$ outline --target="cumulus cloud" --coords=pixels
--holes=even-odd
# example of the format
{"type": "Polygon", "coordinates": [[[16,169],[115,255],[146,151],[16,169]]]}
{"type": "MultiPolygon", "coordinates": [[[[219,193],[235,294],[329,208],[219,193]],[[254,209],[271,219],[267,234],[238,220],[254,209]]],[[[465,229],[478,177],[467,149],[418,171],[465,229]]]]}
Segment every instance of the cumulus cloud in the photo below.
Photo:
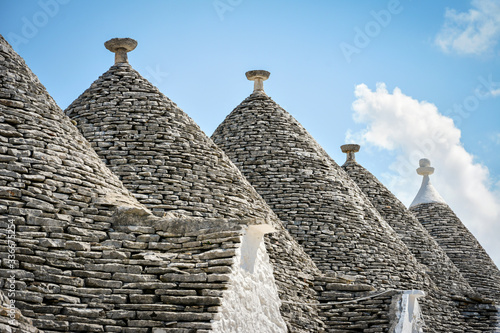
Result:
{"type": "Polygon", "coordinates": [[[456,10],[447,8],[445,14],[445,21],[440,31],[435,39],[435,43],[445,52],[449,52],[454,51],[460,54],[469,54],[478,55],[489,51],[493,49],[500,38],[500,0],[473,0],[471,3],[472,8],[467,12],[457,12],[456,10]]]}
{"type": "Polygon", "coordinates": [[[424,101],[419,101],[402,93],[398,87],[391,94],[384,84],[378,84],[375,91],[370,90],[366,85],[362,84],[355,87],[355,95],[357,99],[353,102],[354,120],[367,126],[359,132],[347,134],[346,142],[355,139],[366,145],[377,147],[382,150],[389,151],[396,156],[395,161],[381,179],[407,206],[419,190],[421,179],[415,172],[420,158],[429,158],[436,170],[431,179],[437,190],[464,223],[479,240],[500,267],[500,245],[497,238],[500,233],[500,193],[493,188],[487,167],[474,161],[474,157],[466,151],[460,141],[461,133],[455,126],[453,120],[441,114],[435,105],[424,101]]]}

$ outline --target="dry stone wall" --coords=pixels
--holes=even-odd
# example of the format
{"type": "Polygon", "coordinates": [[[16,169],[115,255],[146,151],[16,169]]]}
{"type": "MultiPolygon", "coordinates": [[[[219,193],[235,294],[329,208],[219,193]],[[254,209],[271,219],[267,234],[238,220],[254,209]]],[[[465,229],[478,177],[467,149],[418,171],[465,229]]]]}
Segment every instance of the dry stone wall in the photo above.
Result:
{"type": "Polygon", "coordinates": [[[473,290],[450,259],[443,250],[409,210],[377,179],[368,171],[355,161],[347,161],[342,167],[355,182],[380,213],[385,220],[389,223],[417,259],[429,269],[429,274],[436,283],[438,287],[450,294],[455,294],[462,295],[465,293],[473,293],[473,290]]]}
{"type": "Polygon", "coordinates": [[[318,292],[318,299],[321,304],[321,314],[327,327],[327,332],[389,332],[389,329],[395,321],[396,314],[391,308],[394,296],[401,293],[398,291],[390,291],[386,292],[374,291],[373,287],[367,285],[347,283],[338,278],[325,276],[316,279],[314,284],[315,288],[318,292]]]}
{"type": "MultiPolygon", "coordinates": [[[[133,220],[145,219],[144,225],[125,225],[129,222],[121,216],[113,223],[113,227],[99,231],[80,227],[68,227],[64,233],[25,230],[22,226],[17,233],[19,267],[15,271],[17,283],[15,297],[16,305],[27,316],[33,318],[33,324],[47,332],[136,332],[140,333],[197,332],[208,332],[216,315],[233,268],[234,259],[244,230],[241,225],[227,221],[157,220],[152,222],[141,215],[133,220]]],[[[1,273],[13,271],[2,267],[1,273]]]]}
{"type": "Polygon", "coordinates": [[[20,311],[20,310],[15,307],[15,303],[12,302],[2,290],[0,290],[0,332],[7,333],[44,333],[33,326],[31,319],[24,317],[20,311]]]}
{"type": "Polygon", "coordinates": [[[485,332],[500,333],[500,307],[496,305],[492,300],[488,301],[482,298],[474,300],[468,298],[455,296],[453,298],[457,305],[463,317],[465,322],[464,326],[457,327],[457,330],[476,333],[485,332]]]}
{"type": "Polygon", "coordinates": [[[281,314],[285,318],[289,332],[323,332],[325,326],[319,315],[320,310],[317,306],[317,293],[313,288],[316,277],[322,274],[316,267],[308,255],[285,229],[265,236],[265,243],[273,268],[274,276],[281,301],[281,314]]]}
{"type": "MultiPolygon", "coordinates": [[[[48,332],[203,333],[213,330],[226,331],[242,327],[245,317],[234,306],[238,301],[259,318],[247,329],[298,332],[384,332],[395,323],[392,316],[393,290],[374,296],[381,291],[365,284],[347,282],[336,275],[337,271],[352,275],[379,288],[436,288],[412,255],[357,187],[297,122],[264,94],[254,94],[239,107],[245,116],[234,115],[234,122],[218,128],[227,147],[237,150],[232,157],[256,183],[259,191],[287,223],[286,230],[266,203],[226,156],[185,113],[124,62],[114,65],[66,110],[76,121],[84,136],[62,112],[23,61],[0,35],[0,228],[0,289],[11,288],[6,279],[14,274],[17,325],[6,324],[5,305],[9,301],[1,294],[0,328],[8,332],[48,332]],[[271,224],[277,231],[266,235],[259,249],[255,271],[247,272],[242,263],[242,243],[249,226],[271,224]],[[15,261],[8,256],[11,240],[5,229],[15,224],[15,261]],[[262,293],[259,297],[246,297],[240,288],[250,288],[262,293]],[[308,255],[313,255],[316,263],[330,276],[323,275],[308,255]],[[261,281],[267,288],[256,290],[261,281]],[[271,186],[266,189],[263,174],[271,186]]],[[[474,332],[493,330],[496,324],[495,304],[458,297],[453,300],[458,303],[474,332]]],[[[429,315],[434,311],[432,302],[424,303],[429,315]]]]}
{"type": "Polygon", "coordinates": [[[125,227],[129,221],[138,222],[148,218],[147,210],[136,201],[102,162],[76,128],[57,106],[18,55],[1,38],[0,59],[1,70],[0,101],[0,157],[0,205],[2,230],[6,230],[9,224],[15,225],[15,261],[8,261],[8,234],[0,234],[2,265],[0,269],[1,287],[6,288],[6,278],[14,274],[16,307],[26,316],[32,319],[34,326],[48,332],[181,332],[208,331],[221,299],[232,265],[235,250],[239,246],[241,226],[223,221],[220,234],[212,224],[208,232],[192,221],[179,223],[165,221],[156,227],[133,224],[125,227]],[[181,229],[190,225],[199,228],[192,231],[181,229]]]}

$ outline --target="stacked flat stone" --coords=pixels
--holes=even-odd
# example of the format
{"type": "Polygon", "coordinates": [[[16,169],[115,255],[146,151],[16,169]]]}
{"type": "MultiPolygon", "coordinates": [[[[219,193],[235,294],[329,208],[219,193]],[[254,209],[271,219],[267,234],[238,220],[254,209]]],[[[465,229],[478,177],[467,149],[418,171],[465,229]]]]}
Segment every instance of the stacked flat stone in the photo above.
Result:
{"type": "Polygon", "coordinates": [[[67,108],[66,113],[77,122],[78,127],[102,159],[139,201],[159,216],[172,212],[193,216],[254,219],[254,223],[268,223],[279,231],[266,236],[266,243],[280,297],[284,302],[280,311],[291,331],[302,332],[319,331],[323,325],[319,317],[316,305],[316,293],[313,288],[314,277],[320,273],[311,260],[287,232],[270,208],[229,159],[201,130],[193,120],[136,71],[122,57],[67,108]]]}
{"type": "MultiPolygon", "coordinates": [[[[104,164],[76,128],[57,106],[34,75],[0,35],[0,160],[0,206],[2,231],[13,223],[16,227],[15,239],[16,249],[14,264],[4,260],[0,269],[1,287],[7,288],[5,280],[14,274],[16,307],[27,317],[32,318],[33,325],[47,332],[177,332],[207,332],[216,314],[231,275],[233,259],[238,248],[245,223],[218,222],[223,227],[215,228],[207,221],[185,221],[183,225],[191,226],[194,230],[183,230],[176,221],[158,218],[148,213],[147,209],[137,202],[104,164]],[[211,231],[203,227],[208,223],[211,231]]],[[[0,239],[2,254],[8,253],[8,236],[2,232],[0,239]]]]}
{"type": "Polygon", "coordinates": [[[44,333],[33,326],[31,319],[24,317],[20,311],[20,310],[11,307],[11,301],[0,289],[0,332],[7,333],[44,333]],[[12,308],[14,312],[10,312],[12,308]]]}
{"type": "Polygon", "coordinates": [[[491,304],[491,302],[478,302],[477,297],[469,298],[467,297],[476,294],[472,288],[443,250],[416,218],[378,179],[355,160],[354,153],[359,151],[359,145],[350,144],[341,146],[343,152],[347,153],[347,161],[341,166],[355,182],[384,218],[391,226],[410,250],[420,263],[425,265],[430,276],[438,288],[426,290],[430,296],[422,301],[429,302],[429,306],[433,308],[433,315],[436,320],[436,330],[443,332],[461,332],[465,331],[472,332],[477,328],[473,326],[468,327],[467,323],[471,320],[469,315],[461,313],[462,302],[468,302],[470,306],[476,305],[475,313],[479,314],[482,308],[476,306],[480,304],[491,304]]]}
{"type": "MultiPolygon", "coordinates": [[[[432,283],[414,257],[346,174],[326,153],[297,121],[264,93],[260,80],[269,73],[263,71],[247,72],[247,77],[256,81],[254,92],[237,107],[216,130],[212,137],[215,143],[223,149],[283,222],[289,231],[311,257],[321,271],[355,275],[361,283],[366,283],[378,288],[420,289],[432,283]]],[[[334,317],[323,308],[322,316],[329,319],[328,329],[334,333],[334,317]]]]}
{"type": "Polygon", "coordinates": [[[341,278],[324,276],[325,277],[318,277],[315,281],[315,287],[318,292],[318,299],[321,304],[321,314],[329,332],[389,332],[396,316],[395,307],[390,305],[395,304],[401,293],[395,290],[384,292],[374,292],[374,288],[368,285],[358,284],[354,284],[342,280],[341,278]]]}
{"type": "Polygon", "coordinates": [[[195,216],[240,218],[253,216],[262,221],[274,222],[265,203],[243,177],[226,156],[202,131],[194,121],[126,62],[120,62],[114,64],[107,72],[102,75],[64,111],[76,122],[78,127],[100,157],[140,202],[148,206],[153,212],[160,216],[166,212],[174,210],[183,211],[195,216]]]}
{"type": "MultiPolygon", "coordinates": [[[[38,327],[47,332],[142,332],[146,333],[189,332],[208,332],[216,317],[234,270],[235,254],[240,247],[241,236],[247,225],[256,224],[253,218],[238,222],[183,219],[181,223],[171,218],[157,218],[135,200],[104,164],[76,128],[57,106],[30,70],[2,37],[0,41],[0,139],[2,143],[0,154],[0,206],[2,231],[14,222],[16,229],[16,259],[11,269],[7,260],[2,261],[0,286],[6,288],[5,279],[14,274],[16,307],[38,327]]],[[[2,232],[0,239],[3,254],[8,253],[8,236],[2,232]]],[[[306,291],[287,290],[293,301],[306,291]]],[[[321,321],[311,317],[309,326],[321,321]]],[[[289,256],[293,252],[285,249],[282,255],[289,256]]],[[[313,283],[303,279],[304,286],[313,283]]]]}
{"type": "Polygon", "coordinates": [[[284,228],[278,232],[267,234],[264,239],[267,251],[269,254],[269,259],[273,267],[274,278],[278,289],[279,296],[282,302],[281,307],[281,314],[286,321],[289,332],[324,332],[325,326],[320,315],[321,310],[318,306],[317,293],[314,289],[314,282],[318,276],[322,275],[310,257],[304,250],[284,228]]]}
{"type": "MultiPolygon", "coordinates": [[[[17,251],[16,269],[11,270],[6,260],[0,270],[2,286],[11,273],[15,273],[17,306],[47,332],[69,331],[74,332],[102,331],[115,332],[205,332],[217,318],[218,305],[224,300],[223,293],[232,277],[233,264],[243,229],[240,221],[238,225],[222,220],[215,224],[206,220],[183,218],[180,223],[168,218],[158,222],[125,190],[120,182],[99,160],[86,141],[56,105],[22,60],[2,38],[1,43],[2,100],[1,135],[2,149],[0,210],[7,215],[1,221],[4,230],[12,220],[17,227],[16,239],[17,251]],[[186,231],[186,225],[195,229],[186,231]]],[[[290,331],[304,332],[321,331],[322,324],[315,306],[316,300],[313,280],[318,271],[302,250],[285,231],[267,238],[267,245],[275,255],[271,258],[275,267],[281,297],[287,301],[281,306],[290,331]]],[[[7,234],[1,234],[0,239],[3,253],[7,253],[7,234]]],[[[243,226],[256,223],[251,217],[243,226]]]]}
{"type": "MultiPolygon", "coordinates": [[[[500,305],[500,272],[493,261],[481,245],[477,240],[446,203],[433,200],[425,201],[426,196],[419,195],[425,200],[419,200],[418,203],[412,205],[410,209],[421,223],[454,263],[464,277],[475,290],[484,297],[495,299],[500,305]]],[[[424,177],[422,188],[419,193],[425,193],[425,191],[435,191],[428,179],[433,170],[428,160],[424,159],[421,162],[421,167],[417,170],[426,169],[430,171],[421,173],[424,177]]]]}
{"type": "MultiPolygon", "coordinates": [[[[255,93],[250,96],[249,109],[275,111],[291,130],[278,128],[272,112],[259,121],[258,125],[271,123],[270,137],[264,137],[264,147],[274,146],[278,156],[264,155],[269,161],[250,160],[260,168],[269,163],[270,178],[280,185],[271,189],[284,195],[281,202],[271,195],[275,209],[287,217],[288,227],[329,275],[322,274],[308,255],[284,227],[273,212],[220,149],[202,133],[193,121],[129,66],[126,54],[138,45],[132,39],[113,39],[104,45],[115,54],[115,65],[89,88],[67,111],[76,117],[98,151],[99,157],[72,123],[62,112],[23,61],[0,35],[0,218],[2,259],[0,269],[0,288],[7,289],[6,278],[15,275],[16,324],[6,322],[6,305],[10,301],[0,292],[0,329],[9,332],[62,332],[187,333],[233,332],[236,327],[245,331],[302,332],[391,332],[399,319],[403,292],[392,288],[435,290],[435,286],[405,246],[353,183],[296,121],[265,95],[262,84],[270,74],[265,71],[250,71],[246,77],[255,81],[255,93]],[[255,268],[247,269],[250,230],[274,230],[256,250],[255,268]],[[16,261],[7,261],[10,239],[5,231],[13,223],[16,227],[16,261]],[[99,155],[118,173],[118,178],[100,161],[99,155]],[[337,275],[336,271],[356,275],[367,285],[345,275],[337,275]],[[301,157],[312,158],[310,163],[302,162],[301,157]],[[295,157],[287,160],[282,153],[295,157]]],[[[497,332],[495,303],[472,304],[468,297],[454,296],[462,313],[470,313],[465,328],[471,332],[497,332]]],[[[243,125],[245,139],[263,130],[252,125],[250,131],[243,125]]],[[[252,157],[259,148],[256,137],[247,148],[252,157]]],[[[439,330],[427,312],[430,333],[439,330]]]]}
{"type": "Polygon", "coordinates": [[[72,275],[55,278],[39,270],[33,271],[35,279],[42,281],[26,291],[18,291],[18,302],[26,313],[34,312],[33,324],[49,332],[67,331],[74,332],[139,332],[143,333],[194,332],[207,332],[211,330],[212,321],[217,318],[217,311],[230,278],[233,259],[238,248],[241,232],[241,225],[230,226],[227,221],[215,221],[222,226],[218,231],[208,224],[204,229],[200,223],[192,230],[179,232],[179,225],[188,225],[188,221],[175,221],[163,220],[148,226],[125,225],[83,237],[85,229],[81,228],[78,235],[67,234],[77,240],[53,245],[50,249],[68,252],[69,244],[74,247],[76,243],[82,247],[66,262],[61,255],[57,258],[60,262],[52,270],[61,270],[61,274],[71,271],[72,275]]]}

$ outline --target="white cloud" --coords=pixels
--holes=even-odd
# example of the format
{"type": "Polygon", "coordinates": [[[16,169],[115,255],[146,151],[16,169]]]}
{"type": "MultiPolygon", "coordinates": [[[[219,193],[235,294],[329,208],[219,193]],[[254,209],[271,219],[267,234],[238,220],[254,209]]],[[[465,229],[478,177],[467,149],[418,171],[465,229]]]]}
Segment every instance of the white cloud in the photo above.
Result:
{"type": "Polygon", "coordinates": [[[495,97],[500,95],[500,87],[499,89],[492,90],[491,89],[490,94],[495,97]]]}
{"type": "Polygon", "coordinates": [[[434,104],[414,99],[402,93],[398,87],[390,94],[384,84],[378,84],[375,91],[370,90],[365,84],[356,86],[355,93],[356,99],[353,103],[354,121],[366,124],[365,130],[355,133],[349,133],[349,141],[353,138],[361,139],[361,143],[392,151],[396,156],[396,160],[390,167],[390,171],[382,175],[382,181],[407,205],[413,200],[420,186],[421,178],[415,173],[419,159],[424,157],[429,158],[436,170],[431,180],[438,191],[463,222],[479,240],[500,267],[500,244],[497,239],[500,232],[500,193],[490,189],[491,181],[488,169],[484,166],[475,162],[473,156],[465,150],[460,141],[461,133],[450,118],[442,115],[434,104]]]}
{"type": "Polygon", "coordinates": [[[497,43],[500,38],[500,0],[474,0],[471,2],[472,8],[467,12],[457,12],[456,10],[447,8],[445,14],[445,21],[440,31],[435,39],[435,43],[445,52],[449,52],[454,51],[460,54],[473,54],[477,55],[485,53],[491,50],[497,43]]]}

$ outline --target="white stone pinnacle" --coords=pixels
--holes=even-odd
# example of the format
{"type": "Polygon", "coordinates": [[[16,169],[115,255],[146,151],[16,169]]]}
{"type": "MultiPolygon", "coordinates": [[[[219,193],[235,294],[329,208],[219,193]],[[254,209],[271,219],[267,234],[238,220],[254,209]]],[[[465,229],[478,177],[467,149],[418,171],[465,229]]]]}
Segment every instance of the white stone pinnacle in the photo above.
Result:
{"type": "Polygon", "coordinates": [[[137,41],[133,39],[129,38],[114,38],[105,42],[104,44],[107,49],[115,54],[115,64],[122,63],[128,63],[127,53],[135,49],[137,45],[137,41]]]}
{"type": "Polygon", "coordinates": [[[424,158],[419,160],[419,166],[421,167],[417,168],[417,173],[420,175],[424,176],[428,176],[434,173],[434,168],[430,166],[431,164],[429,159],[424,158]]]}
{"type": "Polygon", "coordinates": [[[263,70],[253,70],[245,73],[248,80],[254,81],[254,93],[257,92],[265,93],[264,90],[263,85],[263,81],[267,80],[270,76],[270,72],[263,70]]]}
{"type": "Polygon", "coordinates": [[[415,206],[419,204],[428,203],[446,203],[444,200],[433,186],[430,181],[429,175],[434,174],[434,168],[430,166],[431,164],[429,159],[424,158],[419,160],[419,168],[417,168],[417,173],[423,176],[422,184],[420,189],[410,206],[411,207],[415,206]]]}

